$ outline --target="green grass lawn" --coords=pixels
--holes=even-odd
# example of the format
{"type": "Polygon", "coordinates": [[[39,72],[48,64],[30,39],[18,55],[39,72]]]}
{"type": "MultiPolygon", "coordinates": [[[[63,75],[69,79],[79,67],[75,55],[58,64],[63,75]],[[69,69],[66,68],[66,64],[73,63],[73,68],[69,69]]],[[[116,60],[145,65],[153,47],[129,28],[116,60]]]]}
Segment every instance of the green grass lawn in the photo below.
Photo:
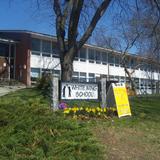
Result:
{"type": "MultiPolygon", "coordinates": [[[[113,160],[128,160],[132,159],[141,160],[145,159],[148,160],[159,160],[160,154],[160,96],[137,98],[132,98],[131,101],[132,117],[117,118],[117,117],[107,119],[93,119],[86,121],[77,120],[65,117],[62,112],[54,112],[50,109],[49,101],[43,97],[40,91],[35,89],[24,89],[2,97],[0,97],[0,159],[23,160],[42,160],[84,160],[100,160],[104,159],[113,160]]],[[[94,106],[92,101],[92,106],[94,106]]]]}
{"type": "Polygon", "coordinates": [[[63,160],[101,159],[102,155],[100,147],[94,138],[92,133],[87,127],[85,123],[70,119],[65,118],[61,112],[54,112],[49,108],[49,104],[47,100],[42,95],[38,90],[34,89],[24,89],[0,98],[0,160],[9,160],[7,159],[16,160],[53,160],[63,160]]]}

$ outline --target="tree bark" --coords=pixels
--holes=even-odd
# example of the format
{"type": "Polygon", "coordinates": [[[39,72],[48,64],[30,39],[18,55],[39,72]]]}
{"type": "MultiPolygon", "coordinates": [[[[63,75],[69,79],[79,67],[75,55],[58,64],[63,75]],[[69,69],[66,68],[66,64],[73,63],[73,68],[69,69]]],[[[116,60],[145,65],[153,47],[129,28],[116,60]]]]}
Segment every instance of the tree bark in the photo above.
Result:
{"type": "Polygon", "coordinates": [[[62,54],[65,55],[63,59],[62,57],[61,66],[61,72],[62,70],[61,76],[61,80],[64,81],[71,81],[72,79],[73,67],[73,63],[74,55],[75,55],[74,53],[78,51],[75,49],[71,49],[73,50],[70,50],[65,53],[62,54]]]}
{"type": "Polygon", "coordinates": [[[125,66],[124,68],[125,72],[128,76],[129,80],[131,84],[131,88],[136,95],[136,86],[133,80],[132,79],[132,78],[129,72],[125,66]]]}

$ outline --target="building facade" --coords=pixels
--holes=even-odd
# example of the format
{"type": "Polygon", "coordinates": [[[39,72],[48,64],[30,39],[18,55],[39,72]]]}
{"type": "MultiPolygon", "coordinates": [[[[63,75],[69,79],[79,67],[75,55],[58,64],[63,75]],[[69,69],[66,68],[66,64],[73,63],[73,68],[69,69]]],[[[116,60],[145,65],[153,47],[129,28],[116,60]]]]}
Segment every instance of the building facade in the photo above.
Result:
{"type": "MultiPolygon", "coordinates": [[[[61,70],[60,66],[59,53],[57,48],[56,39],[55,37],[48,35],[34,32],[26,31],[4,30],[0,32],[0,38],[7,41],[5,44],[9,47],[6,50],[7,54],[5,56],[10,59],[8,72],[7,74],[9,78],[14,78],[21,81],[27,85],[29,85],[33,82],[45,72],[58,75],[60,76],[61,70]]],[[[86,81],[90,81],[94,82],[99,81],[100,77],[105,76],[108,80],[112,80],[120,82],[130,82],[124,70],[124,68],[121,64],[121,60],[122,54],[116,51],[92,45],[86,44],[80,51],[76,56],[73,65],[74,70],[73,75],[73,80],[82,82],[86,81]]],[[[125,59],[126,60],[127,68],[131,74],[132,78],[135,80],[137,92],[140,94],[143,93],[154,93],[158,92],[156,86],[160,79],[159,69],[159,65],[156,61],[156,63],[149,59],[135,55],[128,54],[125,59]]],[[[4,42],[0,41],[0,58],[4,59],[4,42]]],[[[0,63],[1,68],[5,66],[4,62],[0,63]]]]}

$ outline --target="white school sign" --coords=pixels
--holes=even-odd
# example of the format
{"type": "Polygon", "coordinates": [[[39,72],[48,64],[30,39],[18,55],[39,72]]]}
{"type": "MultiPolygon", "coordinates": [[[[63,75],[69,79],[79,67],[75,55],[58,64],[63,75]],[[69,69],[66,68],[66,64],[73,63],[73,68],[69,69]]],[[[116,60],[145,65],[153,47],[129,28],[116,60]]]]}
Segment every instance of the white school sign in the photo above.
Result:
{"type": "Polygon", "coordinates": [[[94,83],[83,83],[61,82],[61,97],[62,101],[64,99],[72,100],[73,99],[98,99],[98,84],[94,83]]]}

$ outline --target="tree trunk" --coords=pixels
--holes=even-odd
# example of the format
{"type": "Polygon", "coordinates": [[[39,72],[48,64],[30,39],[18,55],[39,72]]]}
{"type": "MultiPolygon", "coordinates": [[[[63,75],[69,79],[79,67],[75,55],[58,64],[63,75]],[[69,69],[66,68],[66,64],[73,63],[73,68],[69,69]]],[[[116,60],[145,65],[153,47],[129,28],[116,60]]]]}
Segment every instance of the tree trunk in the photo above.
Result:
{"type": "Polygon", "coordinates": [[[61,80],[64,81],[71,81],[72,80],[73,66],[73,60],[72,55],[74,54],[70,53],[67,52],[64,57],[64,58],[61,63],[61,80]]]}
{"type": "Polygon", "coordinates": [[[133,80],[132,79],[132,78],[129,72],[126,67],[124,67],[125,73],[127,73],[129,80],[131,83],[131,88],[136,95],[136,86],[133,80]]]}

